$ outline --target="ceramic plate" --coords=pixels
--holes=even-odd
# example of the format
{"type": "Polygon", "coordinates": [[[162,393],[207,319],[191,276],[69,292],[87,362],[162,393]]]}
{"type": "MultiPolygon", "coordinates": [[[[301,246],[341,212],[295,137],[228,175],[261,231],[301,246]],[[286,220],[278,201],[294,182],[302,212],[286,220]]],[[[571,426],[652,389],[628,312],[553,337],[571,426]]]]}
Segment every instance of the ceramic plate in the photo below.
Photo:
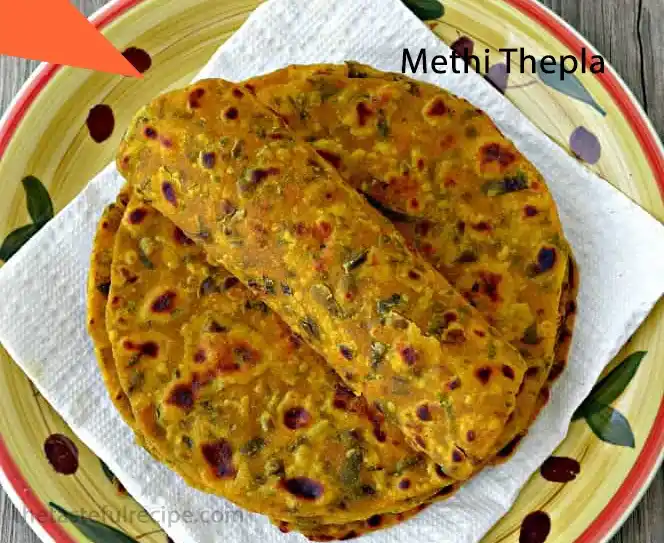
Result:
{"type": "MultiPolygon", "coordinates": [[[[0,200],[0,241],[17,228],[29,223],[24,185],[29,188],[28,198],[41,201],[46,214],[11,239],[19,243],[51,215],[37,180],[20,183],[28,174],[40,180],[50,195],[55,211],[62,209],[113,156],[118,141],[133,112],[163,90],[186,83],[256,7],[256,0],[117,0],[95,15],[94,22],[119,49],[136,48],[149,53],[149,59],[132,49],[134,61],[148,68],[142,80],[45,65],[33,75],[7,112],[0,130],[0,176],[3,196],[0,200]]],[[[580,59],[584,46],[591,55],[593,50],[574,30],[533,0],[444,0],[444,11],[428,0],[411,0],[439,38],[459,49],[490,50],[490,63],[485,75],[545,133],[658,218],[664,220],[664,150],[636,100],[609,66],[603,74],[579,73],[562,85],[551,79],[513,73],[505,76],[505,58],[497,49],[522,46],[533,56],[576,54],[580,59]]],[[[563,461],[547,477],[567,482],[553,482],[535,472],[509,514],[484,538],[486,543],[517,542],[524,523],[534,535],[528,542],[585,543],[605,541],[618,529],[644,492],[661,461],[664,442],[664,363],[664,322],[661,302],[608,369],[619,368],[604,385],[604,399],[614,407],[609,425],[595,412],[572,423],[567,438],[554,455],[576,460],[581,468],[577,475],[575,462],[563,461]],[[627,357],[639,351],[647,351],[635,373],[639,355],[627,357]]],[[[125,542],[166,543],[166,535],[121,488],[101,462],[77,439],[6,353],[0,348],[0,481],[43,541],[72,542],[125,542]],[[66,523],[62,511],[73,514],[66,523]]]]}

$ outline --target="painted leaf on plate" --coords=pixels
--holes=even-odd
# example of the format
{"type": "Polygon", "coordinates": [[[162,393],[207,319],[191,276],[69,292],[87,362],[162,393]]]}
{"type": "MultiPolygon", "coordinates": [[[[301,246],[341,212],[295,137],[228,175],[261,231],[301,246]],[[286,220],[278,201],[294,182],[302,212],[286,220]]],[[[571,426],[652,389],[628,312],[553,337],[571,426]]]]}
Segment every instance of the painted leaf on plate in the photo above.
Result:
{"type": "Polygon", "coordinates": [[[537,74],[542,82],[546,85],[570,97],[583,102],[591,106],[602,115],[605,116],[606,112],[594,99],[575,75],[562,71],[562,65],[559,63],[552,64],[548,61],[546,66],[542,66],[541,59],[537,64],[536,68],[537,74]]]}
{"type": "Polygon", "coordinates": [[[7,261],[37,232],[53,217],[54,213],[52,202],[47,190],[38,178],[32,176],[28,176],[21,180],[26,194],[27,209],[33,223],[18,228],[9,233],[0,247],[0,260],[7,261]]]}
{"type": "Polygon", "coordinates": [[[103,472],[106,477],[115,487],[118,494],[124,496],[128,494],[124,486],[108,466],[103,460],[99,459],[101,466],[103,472]]]}
{"type": "Polygon", "coordinates": [[[116,478],[114,474],[103,460],[99,459],[101,466],[103,472],[107,479],[114,484],[115,484],[116,478]]]}
{"type": "Polygon", "coordinates": [[[605,442],[616,445],[634,448],[635,444],[635,439],[629,421],[618,411],[610,406],[598,404],[585,415],[586,421],[596,436],[605,442]]]}
{"type": "Polygon", "coordinates": [[[97,543],[138,543],[137,540],[129,536],[118,530],[100,522],[74,514],[64,509],[53,502],[49,502],[50,507],[64,517],[75,526],[84,535],[92,542],[97,543]]]}
{"type": "Polygon", "coordinates": [[[572,420],[584,418],[597,437],[606,442],[617,445],[631,447],[635,447],[635,439],[629,422],[620,412],[609,405],[618,398],[634,377],[642,360],[648,351],[637,351],[630,355],[604,378],[596,384],[589,395],[576,410],[572,420]]]}
{"type": "Polygon", "coordinates": [[[420,19],[424,21],[429,20],[438,19],[444,15],[444,6],[436,0],[402,0],[405,5],[420,19]]]}
{"type": "Polygon", "coordinates": [[[586,416],[594,409],[603,407],[615,401],[632,380],[642,360],[648,351],[636,351],[628,356],[605,377],[595,385],[588,396],[576,410],[573,420],[586,416]]]}
{"type": "Polygon", "coordinates": [[[40,229],[39,225],[29,224],[18,228],[11,232],[5,239],[0,248],[0,260],[7,261],[40,229]]]}
{"type": "Polygon", "coordinates": [[[588,398],[591,401],[602,404],[609,404],[616,400],[629,384],[635,375],[641,363],[648,351],[636,351],[627,357],[603,379],[593,388],[588,398]]]}
{"type": "Polygon", "coordinates": [[[22,183],[26,193],[28,211],[33,222],[38,225],[43,225],[55,215],[51,198],[47,190],[40,180],[31,175],[23,178],[22,183]]]}

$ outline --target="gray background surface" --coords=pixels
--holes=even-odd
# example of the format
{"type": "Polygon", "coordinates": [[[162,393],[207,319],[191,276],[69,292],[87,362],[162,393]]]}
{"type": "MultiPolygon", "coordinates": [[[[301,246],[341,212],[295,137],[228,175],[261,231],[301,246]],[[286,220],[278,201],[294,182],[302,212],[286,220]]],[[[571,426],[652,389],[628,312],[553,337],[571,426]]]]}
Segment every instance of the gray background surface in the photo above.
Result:
{"type": "MultiPolygon", "coordinates": [[[[551,8],[589,40],[608,60],[627,83],[652,120],[661,138],[664,137],[664,0],[543,0],[544,4],[551,8]]],[[[664,543],[664,469],[660,471],[640,504],[610,543],[664,543]]],[[[35,62],[0,56],[0,110],[3,112],[22,84],[36,66],[35,62]]],[[[38,539],[27,526],[4,493],[0,489],[0,543],[39,543],[38,539]]],[[[70,0],[87,15],[105,4],[107,0],[70,0]]]]}

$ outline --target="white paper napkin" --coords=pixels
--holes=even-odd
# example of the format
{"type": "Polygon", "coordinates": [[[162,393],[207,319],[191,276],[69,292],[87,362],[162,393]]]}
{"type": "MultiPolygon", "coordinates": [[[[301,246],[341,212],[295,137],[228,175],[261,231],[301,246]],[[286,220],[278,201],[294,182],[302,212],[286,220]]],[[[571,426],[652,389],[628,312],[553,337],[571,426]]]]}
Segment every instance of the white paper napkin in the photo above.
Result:
{"type": "MultiPolygon", "coordinates": [[[[604,367],[648,314],[664,289],[664,227],[619,192],[587,170],[541,133],[510,103],[476,74],[428,74],[420,77],[466,98],[486,112],[544,174],[557,201],[567,237],[573,248],[582,276],[578,315],[569,367],[555,386],[550,401],[513,459],[502,467],[486,470],[451,499],[435,506],[401,526],[367,536],[367,540],[384,543],[401,541],[470,543],[478,541],[508,510],[523,484],[565,436],[572,413],[588,393],[604,367]]],[[[103,207],[113,199],[122,182],[112,164],[0,270],[0,341],[76,434],[111,467],[126,487],[176,541],[206,543],[297,541],[299,534],[282,535],[263,517],[240,511],[227,501],[192,490],[178,477],[135,445],[130,430],[123,424],[106,394],[85,328],[85,286],[94,227],[103,207]]],[[[426,48],[430,56],[450,51],[397,0],[271,0],[260,6],[238,32],[218,51],[199,77],[220,77],[237,81],[294,63],[341,62],[350,58],[388,71],[400,71],[403,47],[426,48]]]]}

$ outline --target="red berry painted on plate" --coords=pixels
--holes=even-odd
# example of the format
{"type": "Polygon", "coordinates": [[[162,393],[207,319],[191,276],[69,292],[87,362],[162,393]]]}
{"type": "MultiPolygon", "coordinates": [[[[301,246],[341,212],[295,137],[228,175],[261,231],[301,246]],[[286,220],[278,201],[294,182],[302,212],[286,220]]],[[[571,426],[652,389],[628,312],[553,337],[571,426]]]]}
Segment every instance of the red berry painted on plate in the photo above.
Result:
{"type": "Polygon", "coordinates": [[[564,483],[574,480],[580,472],[581,467],[578,461],[572,458],[564,457],[551,456],[544,462],[540,468],[540,472],[543,478],[551,482],[564,483]]]}
{"type": "Polygon", "coordinates": [[[77,470],[79,465],[78,456],[78,450],[75,444],[68,437],[61,434],[52,434],[46,440],[44,444],[44,452],[50,464],[56,472],[65,475],[73,475],[77,470]]]}
{"type": "Polygon", "coordinates": [[[129,47],[123,51],[123,55],[140,73],[144,73],[150,68],[152,64],[152,60],[149,54],[144,50],[140,48],[134,47],[129,47]]]}
{"type": "Polygon", "coordinates": [[[450,45],[451,49],[459,56],[466,58],[473,54],[474,48],[474,43],[472,39],[466,36],[461,36],[450,45]]]}
{"type": "Polygon", "coordinates": [[[101,143],[107,139],[112,135],[115,123],[113,112],[110,106],[103,104],[97,104],[89,112],[86,120],[86,124],[91,138],[97,143],[101,143]]]}
{"type": "Polygon", "coordinates": [[[551,521],[549,515],[543,511],[536,511],[526,516],[522,523],[519,538],[519,543],[544,543],[549,535],[551,528],[551,521]]]}

